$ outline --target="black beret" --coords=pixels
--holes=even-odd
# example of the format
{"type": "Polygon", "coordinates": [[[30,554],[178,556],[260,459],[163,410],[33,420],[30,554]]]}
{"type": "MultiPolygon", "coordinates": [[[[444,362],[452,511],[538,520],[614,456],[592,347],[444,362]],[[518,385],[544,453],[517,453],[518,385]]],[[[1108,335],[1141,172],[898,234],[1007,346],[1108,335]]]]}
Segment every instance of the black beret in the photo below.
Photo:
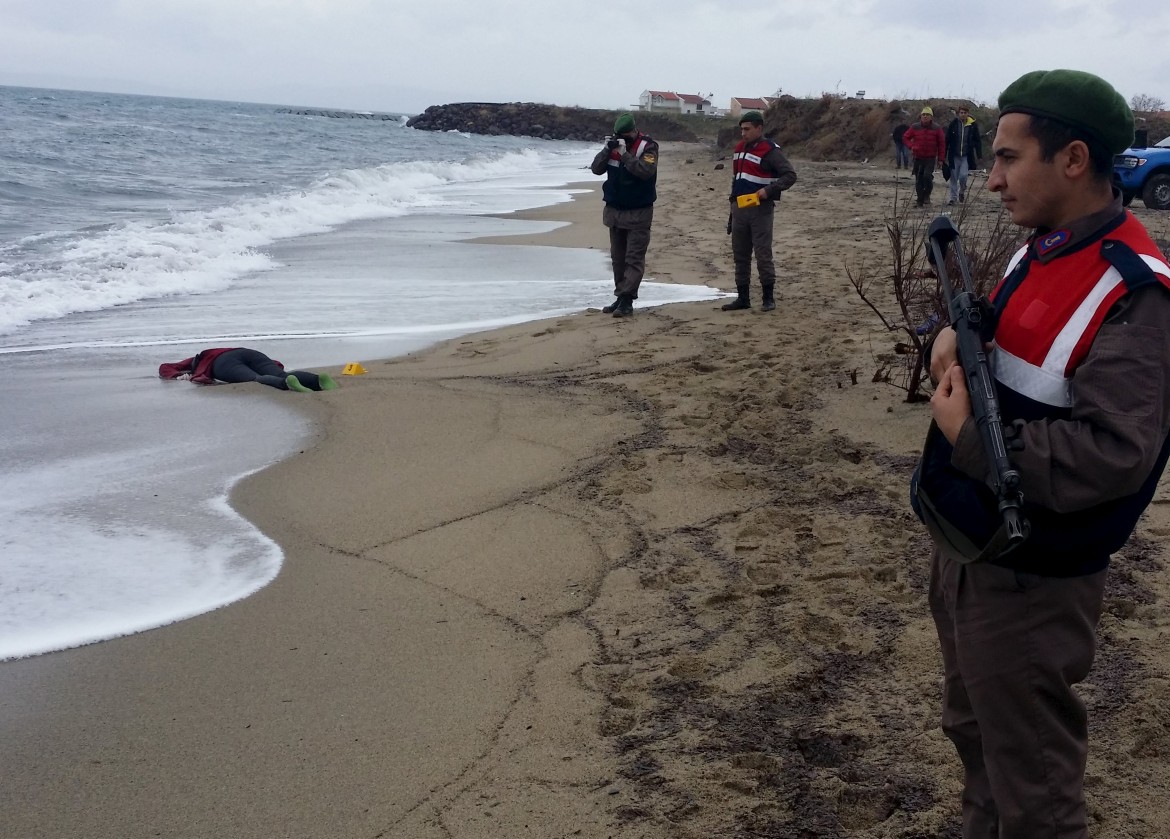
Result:
{"type": "Polygon", "coordinates": [[[742,114],[739,119],[739,123],[748,122],[757,125],[764,125],[764,119],[760,111],[756,110],[749,110],[742,114]]]}
{"type": "Polygon", "coordinates": [[[1120,153],[1132,144],[1134,137],[1134,116],[1124,98],[1105,80],[1087,72],[1065,69],[1029,72],[1009,85],[1000,95],[998,102],[1001,114],[1022,113],[1053,119],[1079,130],[1102,143],[1113,154],[1120,153]]]}

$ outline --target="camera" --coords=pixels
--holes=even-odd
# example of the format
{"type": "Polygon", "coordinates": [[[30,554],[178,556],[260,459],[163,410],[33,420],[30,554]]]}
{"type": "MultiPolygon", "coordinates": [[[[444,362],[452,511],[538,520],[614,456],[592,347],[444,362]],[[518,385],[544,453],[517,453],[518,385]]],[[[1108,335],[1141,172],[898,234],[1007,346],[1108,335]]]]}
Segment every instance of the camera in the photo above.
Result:
{"type": "Polygon", "coordinates": [[[607,139],[606,146],[610,151],[616,148],[621,144],[624,143],[624,139],[617,135],[613,135],[607,139]]]}

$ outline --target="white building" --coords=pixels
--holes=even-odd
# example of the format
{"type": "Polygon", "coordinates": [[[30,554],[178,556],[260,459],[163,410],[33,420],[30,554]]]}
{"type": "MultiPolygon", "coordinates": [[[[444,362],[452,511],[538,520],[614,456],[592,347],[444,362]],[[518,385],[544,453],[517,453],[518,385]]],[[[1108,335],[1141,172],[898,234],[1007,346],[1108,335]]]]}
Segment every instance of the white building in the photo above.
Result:
{"type": "Polygon", "coordinates": [[[666,111],[682,114],[707,114],[712,102],[702,96],[694,94],[680,94],[669,91],[644,90],[639,98],[639,109],[645,111],[666,111]]]}
{"type": "Polygon", "coordinates": [[[777,101],[777,97],[761,97],[757,98],[745,97],[731,97],[729,112],[732,116],[737,116],[746,111],[757,110],[763,113],[773,102],[777,101]]]}

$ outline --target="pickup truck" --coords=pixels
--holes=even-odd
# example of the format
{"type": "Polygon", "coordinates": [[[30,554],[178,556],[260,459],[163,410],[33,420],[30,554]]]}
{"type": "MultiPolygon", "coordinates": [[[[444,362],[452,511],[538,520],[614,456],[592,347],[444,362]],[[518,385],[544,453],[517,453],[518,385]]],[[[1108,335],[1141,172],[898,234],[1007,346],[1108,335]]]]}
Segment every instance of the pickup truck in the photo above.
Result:
{"type": "Polygon", "coordinates": [[[1134,198],[1140,196],[1148,209],[1170,210],[1170,136],[1150,147],[1134,146],[1115,156],[1113,161],[1114,183],[1121,191],[1124,205],[1128,206],[1134,198]]]}

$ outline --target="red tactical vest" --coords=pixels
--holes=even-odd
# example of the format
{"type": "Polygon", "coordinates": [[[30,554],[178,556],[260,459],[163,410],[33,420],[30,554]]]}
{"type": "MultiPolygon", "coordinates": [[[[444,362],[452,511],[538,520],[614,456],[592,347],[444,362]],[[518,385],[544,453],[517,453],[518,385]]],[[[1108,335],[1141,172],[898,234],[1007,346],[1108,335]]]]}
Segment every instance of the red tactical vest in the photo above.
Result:
{"type": "MultiPolygon", "coordinates": [[[[1000,317],[996,331],[992,363],[997,380],[1031,401],[1065,409],[1071,405],[1071,381],[1076,368],[1083,362],[1110,309],[1128,292],[1126,281],[1106,256],[1112,240],[1126,244],[1170,289],[1170,268],[1140,223],[1127,210],[1125,221],[1101,242],[1060,257],[1047,264],[1034,260],[1027,268],[1027,280],[1012,295],[1000,317]]],[[[1039,251],[1060,245],[1068,236],[1063,230],[1040,236],[1034,244],[1039,251]]],[[[1005,280],[1027,254],[1027,245],[1010,260],[1005,280]]],[[[992,296],[993,301],[1003,287],[1002,280],[992,296]]]]}
{"type": "MultiPolygon", "coordinates": [[[[1014,256],[992,298],[999,313],[991,361],[1004,425],[1016,420],[1065,419],[1071,416],[1073,382],[1077,368],[1083,363],[1112,306],[1128,293],[1154,282],[1170,289],[1170,267],[1140,224],[1128,210],[1118,225],[1044,264],[1028,255],[1030,250],[1041,255],[1068,240],[1067,230],[1038,235],[1014,256]]],[[[1133,494],[1070,513],[1059,513],[1024,500],[1024,513],[1031,523],[1031,535],[1019,548],[990,562],[1018,570],[1059,577],[1093,573],[1106,567],[1110,556],[1123,546],[1152,498],[1170,455],[1169,437],[1143,486],[1133,494]]],[[[920,464],[912,481],[912,499],[920,516],[931,526],[937,543],[972,559],[1001,524],[996,498],[983,481],[972,479],[950,465],[953,449],[933,424],[920,464]]]]}
{"type": "Polygon", "coordinates": [[[745,148],[743,141],[737,145],[733,158],[733,174],[732,197],[753,193],[777,180],[776,175],[762,165],[764,157],[773,149],[777,147],[773,141],[762,138],[749,148],[745,148]]]}
{"type": "MultiPolygon", "coordinates": [[[[637,209],[652,206],[656,200],[656,172],[650,179],[642,180],[629,173],[622,164],[622,156],[619,150],[615,148],[610,151],[608,162],[607,177],[602,187],[603,199],[606,204],[620,210],[637,209]]],[[[652,139],[646,135],[639,133],[627,146],[627,150],[637,158],[642,156],[652,139]]]]}

